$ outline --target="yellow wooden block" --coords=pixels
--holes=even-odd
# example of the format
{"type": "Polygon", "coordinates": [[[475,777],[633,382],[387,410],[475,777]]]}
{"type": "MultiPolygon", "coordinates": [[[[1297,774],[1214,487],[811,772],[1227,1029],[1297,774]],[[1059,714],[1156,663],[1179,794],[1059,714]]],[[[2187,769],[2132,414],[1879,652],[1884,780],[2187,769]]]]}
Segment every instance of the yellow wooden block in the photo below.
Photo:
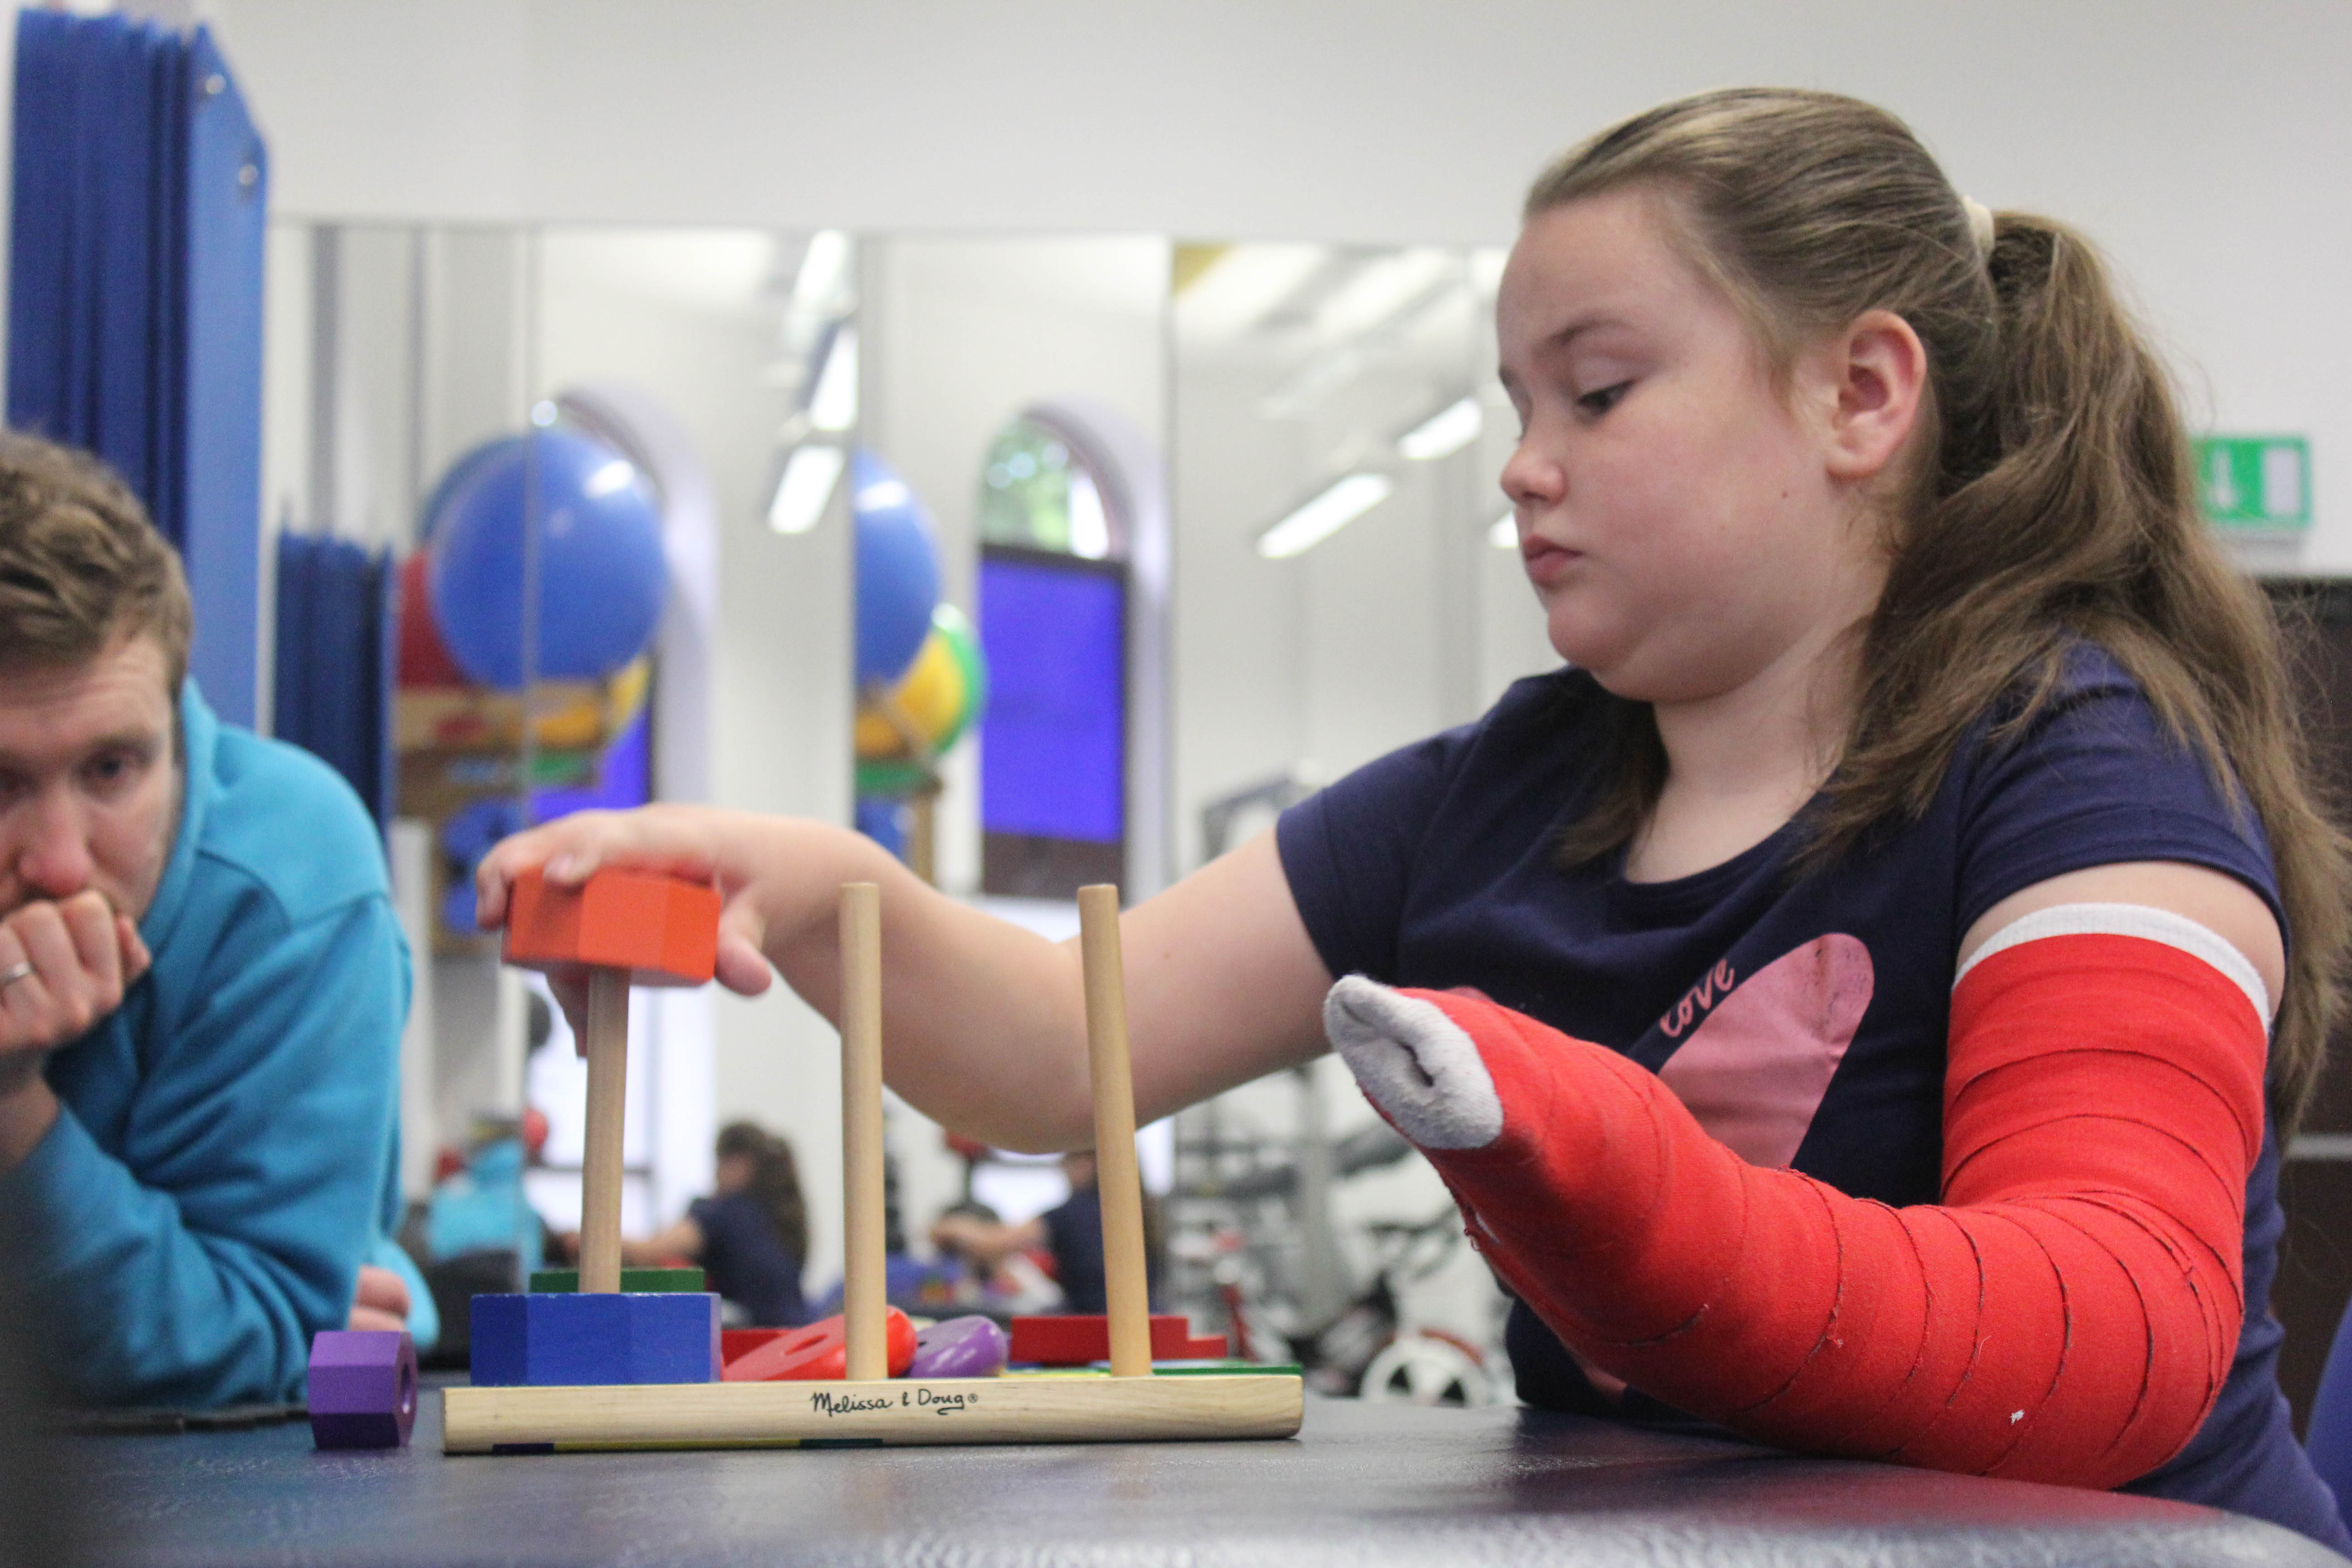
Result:
{"type": "Polygon", "coordinates": [[[444,1391],[444,1449],[447,1454],[592,1449],[876,1445],[879,1446],[1263,1439],[1293,1436],[1303,1419],[1303,1387],[1295,1374],[1238,1374],[1171,1377],[1002,1378],[638,1385],[451,1387],[444,1391]]]}

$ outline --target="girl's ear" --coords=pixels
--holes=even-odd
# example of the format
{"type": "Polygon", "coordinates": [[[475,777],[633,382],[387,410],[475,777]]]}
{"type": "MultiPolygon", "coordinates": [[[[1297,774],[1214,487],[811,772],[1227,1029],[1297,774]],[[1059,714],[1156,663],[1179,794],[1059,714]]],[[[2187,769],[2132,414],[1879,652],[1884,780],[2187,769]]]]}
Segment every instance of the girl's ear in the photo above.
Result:
{"type": "Polygon", "coordinates": [[[1819,347],[1807,368],[1819,377],[1817,406],[1824,411],[1825,458],[1832,478],[1863,482],[1879,476],[1898,459],[1916,426],[1927,374],[1927,351],[1909,323],[1895,312],[1873,309],[1819,347]]]}

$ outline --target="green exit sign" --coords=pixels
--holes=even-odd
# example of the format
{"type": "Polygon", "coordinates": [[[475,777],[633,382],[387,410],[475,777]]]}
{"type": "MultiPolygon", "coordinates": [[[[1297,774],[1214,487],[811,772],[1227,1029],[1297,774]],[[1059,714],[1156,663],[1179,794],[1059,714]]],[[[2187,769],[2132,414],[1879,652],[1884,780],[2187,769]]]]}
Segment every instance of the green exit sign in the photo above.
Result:
{"type": "Polygon", "coordinates": [[[2236,531],[2304,531],[2311,523],[2311,465],[2308,439],[2299,436],[2275,437],[2216,436],[2198,438],[2194,444],[2200,498],[2204,515],[2212,522],[2236,531]]]}

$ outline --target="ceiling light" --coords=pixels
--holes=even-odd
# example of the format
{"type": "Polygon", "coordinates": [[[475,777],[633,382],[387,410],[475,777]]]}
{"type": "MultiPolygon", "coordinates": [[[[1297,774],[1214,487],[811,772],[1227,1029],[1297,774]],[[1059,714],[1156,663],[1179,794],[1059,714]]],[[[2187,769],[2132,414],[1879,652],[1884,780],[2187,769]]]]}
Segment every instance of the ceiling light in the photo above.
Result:
{"type": "Polygon", "coordinates": [[[1268,560],[1294,557],[1315,546],[1385,500],[1393,491],[1393,481],[1384,474],[1360,471],[1340,479],[1263,531],[1255,542],[1258,552],[1268,560]]]}
{"type": "Polygon", "coordinates": [[[787,461],[768,510],[768,523],[773,531],[786,535],[810,531],[824,516],[846,460],[843,448],[830,445],[812,444],[794,447],[787,461]]]}
{"type": "Polygon", "coordinates": [[[838,433],[852,429],[857,419],[859,389],[858,333],[855,324],[844,322],[833,332],[823,364],[810,396],[808,411],[811,424],[817,430],[838,433]]]}
{"type": "Polygon", "coordinates": [[[1476,398],[1465,395],[1433,415],[1398,438],[1396,450],[1408,460],[1430,460],[1448,456],[1463,448],[1478,437],[1483,429],[1483,414],[1476,398]]]}
{"type": "Polygon", "coordinates": [[[844,293],[850,256],[849,238],[843,230],[827,229],[812,236],[795,276],[790,308],[794,311],[812,314],[828,310],[844,293]]]}
{"type": "Polygon", "coordinates": [[[1488,543],[1499,550],[1517,550],[1519,542],[1515,513],[1506,512],[1488,527],[1487,533],[1488,543]]]}

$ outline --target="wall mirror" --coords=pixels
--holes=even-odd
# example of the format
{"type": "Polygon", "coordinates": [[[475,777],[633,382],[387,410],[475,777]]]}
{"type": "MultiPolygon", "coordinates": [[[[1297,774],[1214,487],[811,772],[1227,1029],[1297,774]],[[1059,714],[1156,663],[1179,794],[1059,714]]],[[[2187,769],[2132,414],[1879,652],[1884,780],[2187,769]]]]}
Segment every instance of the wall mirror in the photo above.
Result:
{"type": "MultiPolygon", "coordinates": [[[[410,1048],[406,1147],[412,1193],[430,1185],[435,1155],[534,1107],[551,1126],[527,1187],[559,1228],[575,1202],[579,1075],[559,1018],[535,1051],[532,996],[468,931],[470,860],[529,814],[667,797],[856,822],[944,888],[1059,937],[1076,930],[1068,891],[1095,879],[1145,894],[1245,838],[1316,785],[1404,742],[1473,717],[1511,679],[1552,665],[1495,483],[1514,425],[1493,384],[1494,251],[1175,242],[1151,236],[999,238],[691,229],[284,224],[271,234],[265,487],[279,531],[383,552],[404,614],[396,719],[397,869],[414,939],[434,953],[410,1048]],[[642,647],[598,644],[594,628],[635,604],[649,537],[665,577],[642,647]]],[[[1293,1356],[1352,1311],[1444,1331],[1379,1374],[1429,1397],[1485,1398],[1496,1298],[1429,1172],[1386,1136],[1335,1061],[1234,1092],[1150,1134],[1146,1177],[1167,1195],[1167,1297],[1209,1324],[1240,1300],[1259,1352],[1293,1356]]],[[[814,1215],[838,1212],[830,1031],[793,1002],[641,995],[630,1078],[628,1225],[646,1228],[709,1187],[713,1122],[751,1114],[795,1142],[814,1215]]],[[[1051,1165],[951,1152],[932,1123],[893,1106],[898,1208],[913,1235],[946,1205],[974,1194],[1017,1215],[1059,1197],[1051,1165]]],[[[817,1225],[809,1279],[837,1272],[837,1238],[817,1225]]],[[[316,655],[293,641],[272,651],[282,672],[316,655]]]]}

